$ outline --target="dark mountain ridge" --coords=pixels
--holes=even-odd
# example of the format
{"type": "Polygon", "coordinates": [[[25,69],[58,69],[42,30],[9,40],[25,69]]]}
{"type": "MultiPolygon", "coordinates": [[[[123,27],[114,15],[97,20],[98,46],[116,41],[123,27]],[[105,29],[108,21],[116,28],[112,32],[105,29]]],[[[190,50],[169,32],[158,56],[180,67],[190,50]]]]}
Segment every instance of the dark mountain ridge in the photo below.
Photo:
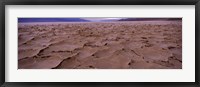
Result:
{"type": "Polygon", "coordinates": [[[89,20],[85,20],[80,18],[18,18],[18,22],[20,23],[27,22],[89,22],[89,20]]]}
{"type": "Polygon", "coordinates": [[[163,20],[167,20],[165,21],[170,20],[182,20],[182,18],[123,18],[125,19],[121,19],[117,21],[152,21],[163,20]]]}

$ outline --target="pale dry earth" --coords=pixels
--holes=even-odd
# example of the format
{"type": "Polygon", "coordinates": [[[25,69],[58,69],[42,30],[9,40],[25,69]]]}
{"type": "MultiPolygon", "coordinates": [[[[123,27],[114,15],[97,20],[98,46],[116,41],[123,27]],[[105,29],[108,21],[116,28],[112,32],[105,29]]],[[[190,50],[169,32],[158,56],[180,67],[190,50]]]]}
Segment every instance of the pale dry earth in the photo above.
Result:
{"type": "Polygon", "coordinates": [[[18,23],[18,68],[21,69],[182,69],[182,21],[143,21],[137,22],[133,22],[87,22],[65,23],[58,23],[60,22],[52,23],[18,23]]]}

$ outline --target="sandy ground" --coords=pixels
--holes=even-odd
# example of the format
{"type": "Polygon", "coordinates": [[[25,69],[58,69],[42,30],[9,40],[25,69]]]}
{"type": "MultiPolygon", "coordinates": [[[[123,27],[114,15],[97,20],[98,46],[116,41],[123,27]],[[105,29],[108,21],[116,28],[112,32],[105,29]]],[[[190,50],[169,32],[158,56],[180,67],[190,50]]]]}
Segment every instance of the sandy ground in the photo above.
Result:
{"type": "Polygon", "coordinates": [[[21,69],[182,69],[182,25],[181,21],[141,21],[139,22],[95,22],[57,23],[18,23],[18,68],[21,69]]]}

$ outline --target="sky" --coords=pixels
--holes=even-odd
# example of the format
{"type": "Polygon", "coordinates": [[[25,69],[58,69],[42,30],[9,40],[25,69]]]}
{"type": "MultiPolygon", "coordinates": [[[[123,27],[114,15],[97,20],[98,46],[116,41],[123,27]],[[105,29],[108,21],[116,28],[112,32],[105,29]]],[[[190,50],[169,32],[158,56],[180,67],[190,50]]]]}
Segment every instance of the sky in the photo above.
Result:
{"type": "Polygon", "coordinates": [[[93,21],[97,21],[110,20],[118,20],[123,18],[81,18],[83,19],[93,21]]]}

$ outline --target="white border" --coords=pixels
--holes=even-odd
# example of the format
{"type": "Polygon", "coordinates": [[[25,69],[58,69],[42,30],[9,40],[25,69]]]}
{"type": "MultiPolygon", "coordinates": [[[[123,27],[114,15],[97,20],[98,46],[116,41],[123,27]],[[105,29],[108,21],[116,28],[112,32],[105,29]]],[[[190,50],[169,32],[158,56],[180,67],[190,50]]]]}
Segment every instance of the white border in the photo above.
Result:
{"type": "Polygon", "coordinates": [[[95,5],[91,6],[77,6],[73,5],[65,6],[59,5],[61,6],[44,6],[40,5],[36,6],[26,5],[6,5],[5,16],[6,14],[6,27],[5,25],[6,33],[6,62],[5,60],[6,65],[6,69],[5,74],[6,72],[5,81],[8,82],[194,82],[195,80],[195,5],[164,5],[160,6],[146,5],[145,6],[139,5],[120,5],[104,6],[100,5],[96,6],[95,5]],[[113,70],[111,69],[107,70],[103,69],[99,70],[72,70],[68,69],[56,70],[51,70],[47,69],[43,70],[17,70],[17,18],[19,17],[183,17],[183,23],[182,21],[183,26],[182,30],[183,38],[183,48],[182,52],[183,60],[183,69],[168,69],[164,70],[156,69],[157,70],[149,69],[121,69],[113,70]]]}

